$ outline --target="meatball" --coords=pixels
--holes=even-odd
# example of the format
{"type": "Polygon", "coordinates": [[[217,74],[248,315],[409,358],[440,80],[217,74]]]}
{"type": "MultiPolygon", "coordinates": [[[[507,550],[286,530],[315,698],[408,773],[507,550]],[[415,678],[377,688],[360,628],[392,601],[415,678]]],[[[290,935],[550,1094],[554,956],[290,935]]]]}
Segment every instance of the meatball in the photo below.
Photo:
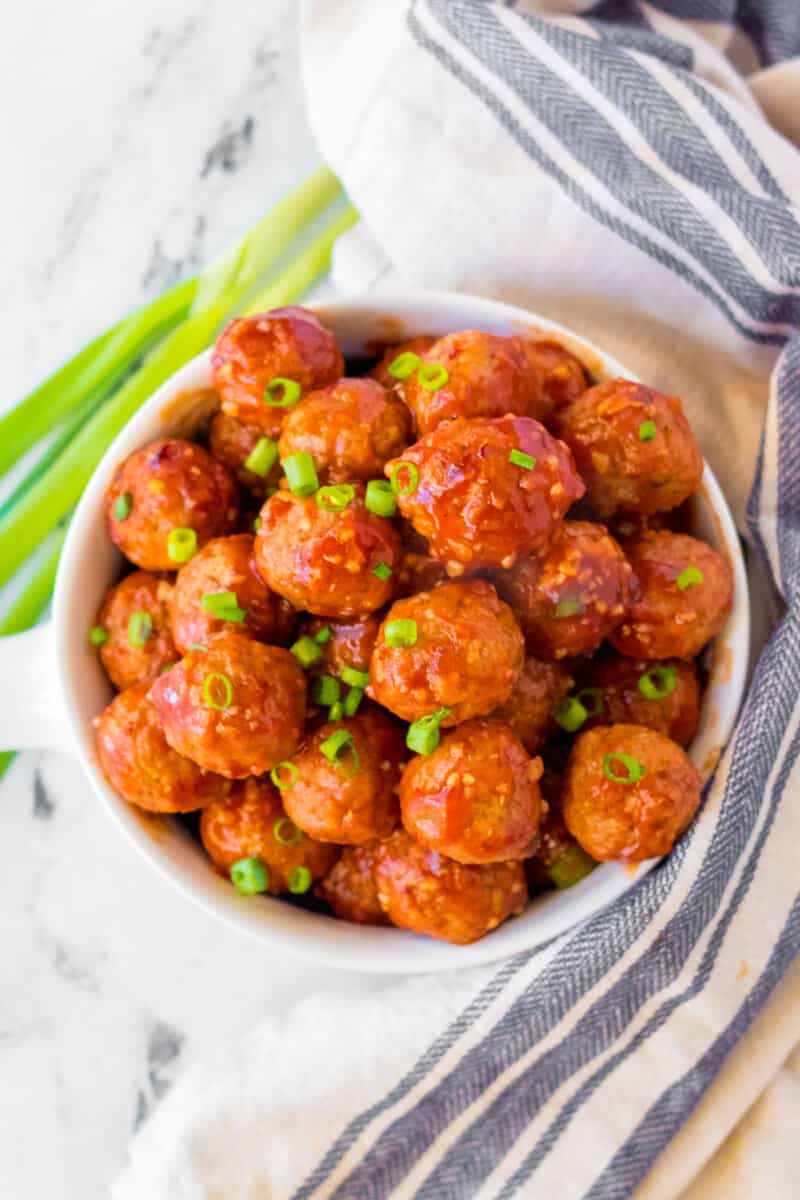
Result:
{"type": "Polygon", "coordinates": [[[555,887],[562,890],[574,885],[591,872],[597,864],[578,844],[564,823],[561,802],[562,779],[557,775],[545,774],[541,782],[541,789],[547,803],[547,810],[540,825],[538,842],[534,855],[526,861],[525,866],[529,886],[533,892],[540,892],[555,887]]]}
{"type": "Polygon", "coordinates": [[[338,855],[338,849],[311,839],[295,826],[285,813],[277,790],[266,777],[245,779],[233,785],[231,796],[205,808],[201,817],[200,834],[204,846],[213,863],[227,875],[234,864],[243,858],[260,858],[267,868],[267,890],[273,894],[291,891],[301,893],[308,890],[311,883],[325,875],[333,865],[338,855]]]}
{"type": "Polygon", "coordinates": [[[435,344],[436,338],[430,335],[419,335],[404,342],[392,345],[387,348],[380,359],[369,372],[369,376],[375,379],[384,386],[388,388],[402,386],[403,375],[398,376],[392,373],[389,369],[401,355],[410,354],[420,358],[435,344]]]}
{"type": "Polygon", "coordinates": [[[174,570],[195,549],[233,528],[239,513],[235,484],[227,469],[199,445],[178,439],[160,439],[133,454],[117,468],[106,497],[106,509],[111,538],[130,561],[147,571],[174,570]],[[175,537],[183,539],[179,546],[175,546],[175,537]]]}
{"type": "Polygon", "coordinates": [[[522,628],[528,650],[542,659],[553,660],[591,653],[610,635],[623,619],[630,603],[631,569],[620,547],[603,526],[583,521],[564,521],[542,556],[520,558],[510,571],[497,573],[495,578],[499,593],[515,612],[522,628]]]}
{"type": "Polygon", "coordinates": [[[554,416],[556,432],[571,448],[592,505],[603,518],[621,510],[646,515],[674,509],[699,488],[703,469],[703,460],[678,398],[625,379],[614,379],[591,388],[557,412],[554,416]]]}
{"type": "Polygon", "coordinates": [[[573,679],[568,666],[560,662],[547,662],[528,656],[507,700],[492,712],[492,717],[507,724],[531,754],[541,749],[559,730],[553,715],[559,703],[570,690],[573,684],[573,679]]]}
{"type": "Polygon", "coordinates": [[[701,776],[683,750],[675,743],[658,732],[638,725],[620,724],[587,731],[577,736],[565,770],[563,810],[565,825],[592,859],[637,862],[669,853],[678,835],[688,826],[701,800],[701,776]]]}
{"type": "Polygon", "coordinates": [[[238,629],[256,639],[274,642],[282,641],[286,626],[286,617],[281,608],[280,598],[267,588],[256,569],[254,558],[254,536],[243,533],[212,540],[178,572],[172,602],[172,633],[177,647],[183,655],[191,646],[204,645],[216,634],[230,629],[233,620],[238,629]],[[214,614],[216,610],[204,608],[204,596],[212,596],[230,592],[229,619],[214,614]]]}
{"type": "Polygon", "coordinates": [[[221,411],[216,413],[211,423],[209,434],[209,442],[212,455],[226,467],[249,493],[258,499],[263,499],[268,489],[279,485],[282,474],[277,452],[273,450],[274,462],[264,475],[248,469],[245,464],[250,455],[265,436],[262,429],[257,426],[243,423],[221,411]]]}
{"type": "Polygon", "coordinates": [[[306,680],[299,665],[290,651],[256,642],[239,632],[223,632],[211,639],[206,650],[192,651],[152,685],[151,694],[164,727],[165,736],[172,747],[201,766],[232,779],[262,774],[292,755],[304,732],[306,680]]]}
{"type": "Polygon", "coordinates": [[[538,419],[547,420],[556,411],[584,392],[589,385],[583,366],[576,357],[557,341],[524,336],[520,339],[530,364],[541,377],[541,390],[547,406],[538,419]]]}
{"type": "Polygon", "coordinates": [[[432,754],[413,757],[404,770],[399,792],[403,826],[418,842],[463,864],[490,863],[526,858],[534,848],[542,812],[542,801],[538,782],[543,770],[541,758],[532,759],[509,727],[495,720],[469,720],[446,735],[432,754]]]}
{"type": "Polygon", "coordinates": [[[360,620],[332,621],[317,617],[308,618],[303,624],[302,633],[315,639],[324,630],[330,630],[330,635],[320,645],[322,656],[313,669],[317,673],[329,674],[339,677],[347,666],[367,673],[381,621],[377,616],[367,616],[360,620]]]}
{"type": "Polygon", "coordinates": [[[444,421],[456,418],[495,418],[511,414],[539,418],[546,413],[547,405],[542,394],[542,376],[530,362],[518,337],[501,336],[479,331],[462,331],[442,337],[422,355],[422,366],[406,378],[404,389],[405,401],[414,416],[419,435],[423,436],[431,432],[444,421]]]}
{"type": "Polygon", "coordinates": [[[395,925],[442,940],[464,945],[473,942],[498,926],[509,916],[521,912],[527,903],[528,893],[523,865],[518,862],[475,865],[463,865],[419,845],[403,830],[399,830],[377,847],[374,873],[380,905],[395,925]]]}
{"type": "Polygon", "coordinates": [[[293,759],[293,770],[288,769],[283,798],[287,813],[300,828],[320,841],[351,845],[363,845],[388,835],[399,821],[399,813],[396,792],[401,766],[406,754],[402,728],[385,713],[371,708],[352,718],[318,727],[293,759]]]}
{"type": "Polygon", "coordinates": [[[391,923],[379,905],[373,870],[378,844],[374,843],[367,846],[345,847],[338,860],[317,886],[315,890],[318,897],[328,903],[337,917],[359,924],[386,925],[391,923]]]}
{"type": "Polygon", "coordinates": [[[144,571],[134,571],[108,591],[97,616],[97,624],[105,631],[106,639],[100,648],[101,661],[110,680],[119,691],[141,682],[149,682],[156,678],[166,666],[176,661],[177,656],[170,630],[170,605],[172,586],[165,580],[144,571]]]}
{"type": "Polygon", "coordinates": [[[405,550],[397,574],[397,590],[400,597],[410,596],[422,591],[428,591],[449,578],[444,565],[441,561],[429,555],[409,550],[405,550]]]}
{"type": "Polygon", "coordinates": [[[696,657],[709,640],[721,630],[731,609],[733,600],[733,574],[729,562],[709,545],[690,536],[663,531],[650,531],[625,543],[625,554],[633,570],[635,582],[633,600],[626,618],[609,640],[619,652],[633,658],[649,660],[671,658],[689,659],[696,657]]]}
{"type": "Polygon", "coordinates": [[[609,655],[593,662],[586,681],[595,692],[591,707],[600,709],[593,713],[583,727],[624,723],[641,725],[653,729],[685,747],[692,741],[698,727],[700,703],[700,688],[697,670],[693,661],[672,660],[653,662],[609,655]]]}
{"type": "Polygon", "coordinates": [[[303,450],[311,454],[321,483],[331,483],[360,480],[365,482],[381,475],[386,460],[402,453],[409,440],[411,422],[408,411],[402,400],[371,378],[342,379],[321,390],[310,392],[284,418],[279,445],[281,461],[303,450]]]}
{"type": "Polygon", "coordinates": [[[260,429],[263,434],[275,439],[279,435],[282,419],[293,402],[298,402],[302,393],[326,386],[344,374],[344,362],[334,337],[310,311],[297,306],[288,306],[263,314],[234,320],[228,324],[216,341],[211,361],[213,383],[220,396],[224,412],[242,422],[260,429]],[[275,391],[267,395],[267,386],[276,381],[275,391]],[[279,386],[283,380],[298,388],[279,386]]]}
{"type": "Polygon", "coordinates": [[[383,706],[410,722],[444,708],[451,710],[441,723],[447,727],[472,717],[486,715],[507,699],[524,663],[524,638],[510,609],[498,597],[492,585],[481,579],[444,584],[393,604],[382,623],[371,662],[369,694],[383,706]],[[401,628],[413,635],[413,645],[393,645],[391,622],[411,622],[401,628]]]}
{"type": "Polygon", "coordinates": [[[317,504],[314,497],[303,499],[285,490],[273,495],[263,507],[256,542],[256,563],[260,574],[272,590],[283,596],[298,610],[306,610],[316,615],[345,618],[365,616],[383,606],[394,594],[394,572],[401,559],[400,537],[392,521],[373,514],[365,508],[362,488],[357,488],[353,500],[341,511],[331,512],[317,504]]]}
{"type": "Polygon", "coordinates": [[[445,423],[404,452],[402,460],[394,460],[386,465],[386,474],[395,480],[401,512],[430,543],[431,552],[444,562],[451,576],[486,567],[511,567],[520,554],[542,552],[572,502],[584,493],[569,448],[550,436],[541,424],[532,419],[509,416],[494,420],[457,420],[445,423]]]}
{"type": "Polygon", "coordinates": [[[156,709],[149,696],[149,682],[141,682],[120,692],[95,721],[97,754],[103,771],[114,789],[130,804],[155,813],[187,813],[227,797],[231,786],[228,780],[206,771],[174,750],[166,741],[156,709]]]}

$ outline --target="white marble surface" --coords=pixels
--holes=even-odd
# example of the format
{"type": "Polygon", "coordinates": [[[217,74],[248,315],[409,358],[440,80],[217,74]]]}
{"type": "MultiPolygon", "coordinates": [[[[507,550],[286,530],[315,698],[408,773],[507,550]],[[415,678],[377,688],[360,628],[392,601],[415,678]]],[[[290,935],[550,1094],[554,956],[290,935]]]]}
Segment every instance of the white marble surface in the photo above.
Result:
{"type": "MultiPolygon", "coordinates": [[[[316,165],[318,156],[303,116],[293,0],[169,0],[77,0],[68,6],[31,0],[4,10],[0,51],[0,125],[3,154],[0,218],[3,287],[0,291],[1,407],[10,403],[119,314],[211,257],[316,165]]],[[[0,788],[0,1196],[15,1200],[100,1200],[122,1164],[128,1139],[190,1059],[248,1029],[264,1011],[284,1007],[318,981],[312,967],[267,954],[198,913],[139,862],[95,804],[76,764],[62,755],[28,754],[18,757],[0,788]]],[[[364,988],[368,980],[325,972],[328,987],[364,988]]]]}

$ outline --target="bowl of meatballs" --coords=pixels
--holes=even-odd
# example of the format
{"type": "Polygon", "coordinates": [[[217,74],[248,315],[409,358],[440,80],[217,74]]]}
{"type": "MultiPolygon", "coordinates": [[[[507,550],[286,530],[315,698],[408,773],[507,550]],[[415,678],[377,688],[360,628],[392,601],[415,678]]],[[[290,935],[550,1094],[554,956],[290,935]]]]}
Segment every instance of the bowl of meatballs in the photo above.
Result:
{"type": "Polygon", "coordinates": [[[74,518],[59,571],[54,609],[58,673],[77,749],[103,803],[147,861],[194,902],[262,942],[323,963],[369,971],[406,972],[474,965],[535,947],[613,902],[661,860],[702,812],[703,788],[731,730],[743,689],[748,647],[748,599],[740,547],[724,498],[697,445],[680,399],[640,382],[606,354],[541,316],[473,296],[422,294],[279,309],[228,323],[211,349],[176,374],[126,427],[94,474],[74,518]]]}

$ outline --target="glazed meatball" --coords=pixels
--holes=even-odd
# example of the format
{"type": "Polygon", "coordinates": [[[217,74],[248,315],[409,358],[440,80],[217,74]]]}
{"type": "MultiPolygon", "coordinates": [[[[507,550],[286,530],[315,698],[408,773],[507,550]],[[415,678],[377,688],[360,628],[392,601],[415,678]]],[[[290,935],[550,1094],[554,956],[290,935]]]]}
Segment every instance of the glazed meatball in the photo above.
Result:
{"type": "Polygon", "coordinates": [[[403,555],[397,574],[397,591],[399,597],[407,597],[422,591],[428,591],[449,579],[444,564],[439,560],[429,555],[406,550],[403,555]]]}
{"type": "Polygon", "coordinates": [[[228,780],[206,771],[174,750],[166,741],[156,709],[149,696],[150,683],[142,682],[122,691],[95,720],[97,752],[101,767],[112,786],[128,803],[155,813],[187,813],[228,797],[231,785],[228,780]]]}
{"type": "Polygon", "coordinates": [[[307,618],[302,627],[302,634],[316,639],[321,632],[330,629],[330,635],[320,645],[322,656],[312,669],[316,673],[341,676],[342,670],[349,666],[360,671],[369,671],[370,662],[381,621],[377,616],[367,616],[360,620],[335,621],[317,617],[307,618]]]}
{"type": "Polygon", "coordinates": [[[423,436],[431,432],[444,421],[460,418],[495,418],[510,414],[539,418],[546,414],[547,406],[542,393],[542,377],[527,356],[519,338],[495,335],[479,331],[463,331],[442,337],[422,355],[422,365],[407,378],[404,389],[405,401],[414,416],[418,433],[423,436]]]}
{"type": "Polygon", "coordinates": [[[378,843],[365,846],[346,846],[338,860],[317,886],[315,894],[329,905],[338,918],[359,924],[386,925],[390,923],[379,904],[373,872],[378,843]]]}
{"type": "Polygon", "coordinates": [[[230,629],[232,624],[255,639],[276,642],[282,641],[287,622],[278,597],[268,589],[257,572],[254,559],[254,536],[245,533],[212,540],[178,573],[172,600],[172,632],[176,645],[183,655],[191,646],[204,645],[216,634],[230,629]],[[215,610],[204,608],[203,598],[231,592],[230,607],[231,617],[227,620],[215,615],[215,610]]]}
{"type": "Polygon", "coordinates": [[[369,376],[375,379],[385,387],[402,387],[402,377],[392,373],[389,369],[401,355],[411,354],[421,358],[436,342],[436,338],[429,335],[419,335],[404,342],[391,345],[386,349],[381,358],[369,372],[369,376]]]}
{"type": "Polygon", "coordinates": [[[541,790],[548,806],[540,826],[538,842],[533,856],[524,863],[530,890],[535,893],[555,888],[562,890],[573,886],[593,870],[597,863],[581,848],[564,823],[561,801],[562,780],[558,775],[546,774],[542,777],[541,790]]]}
{"type": "Polygon", "coordinates": [[[150,682],[178,658],[170,630],[170,605],[172,586],[164,579],[143,571],[134,571],[108,591],[97,616],[97,625],[105,631],[106,639],[100,648],[101,661],[110,680],[119,691],[141,682],[150,682]]]}
{"type": "Polygon", "coordinates": [[[294,770],[286,769],[286,783],[282,794],[287,813],[300,828],[320,841],[351,845],[363,845],[388,835],[399,821],[396,789],[406,751],[401,727],[386,714],[370,708],[352,718],[318,727],[292,760],[294,770]],[[343,744],[337,749],[336,738],[343,738],[343,744]]]}
{"type": "Polygon", "coordinates": [[[531,419],[510,416],[494,420],[457,420],[443,424],[386,466],[386,473],[399,489],[398,503],[403,516],[410,520],[417,532],[429,540],[431,552],[445,563],[449,574],[454,575],[484,567],[511,567],[520,554],[542,552],[569,507],[585,491],[567,447],[549,435],[542,425],[531,419]]]}
{"type": "Polygon", "coordinates": [[[540,420],[548,420],[552,413],[579,396],[590,385],[583,367],[576,357],[557,341],[530,337],[521,337],[521,343],[530,363],[542,380],[541,388],[545,403],[540,420]]]}
{"type": "Polygon", "coordinates": [[[669,853],[678,835],[688,826],[701,800],[701,776],[683,750],[674,742],[655,731],[637,725],[619,724],[587,731],[577,736],[567,764],[564,783],[563,808],[565,825],[592,859],[638,862],[669,853]]]}
{"type": "Polygon", "coordinates": [[[671,510],[699,488],[703,469],[703,460],[678,398],[628,380],[616,379],[592,387],[556,413],[554,418],[557,434],[570,446],[593,507],[603,518],[619,511],[649,514],[671,510]]]}
{"type": "Polygon", "coordinates": [[[207,650],[192,651],[152,685],[151,693],[168,741],[174,749],[205,768],[232,779],[262,774],[291,756],[301,739],[304,730],[306,682],[297,660],[289,651],[257,642],[238,632],[222,632],[209,641],[207,650]]]}
{"type": "Polygon", "coordinates": [[[587,683],[594,694],[591,698],[592,708],[597,708],[583,727],[623,723],[640,725],[653,729],[685,747],[692,741],[698,727],[700,703],[700,688],[697,670],[693,661],[672,660],[653,662],[609,655],[593,662],[588,672],[587,683]]]}
{"type": "Polygon", "coordinates": [[[262,501],[268,489],[279,485],[282,473],[276,449],[273,464],[263,475],[249,469],[245,465],[246,461],[265,436],[262,429],[256,426],[243,423],[221,411],[216,413],[211,423],[209,434],[209,444],[212,455],[227,468],[253,497],[262,501]]]}
{"type": "Polygon", "coordinates": [[[130,561],[147,571],[174,570],[186,557],[177,556],[170,534],[177,530],[192,541],[187,553],[233,528],[239,512],[235,483],[226,468],[199,445],[178,439],[160,439],[133,454],[117,468],[106,498],[106,509],[111,538],[130,561]]]}
{"type": "Polygon", "coordinates": [[[507,723],[531,755],[543,747],[558,731],[558,726],[553,715],[560,702],[570,690],[573,684],[573,677],[567,665],[561,662],[547,662],[528,656],[508,699],[491,713],[492,718],[507,723]]]}
{"type": "Polygon", "coordinates": [[[499,592],[517,616],[530,652],[543,659],[554,660],[591,653],[610,635],[623,619],[630,603],[631,569],[620,547],[603,526],[583,521],[564,521],[541,558],[530,556],[519,559],[510,571],[496,573],[495,580],[499,592]]]}
{"type": "Polygon", "coordinates": [[[386,460],[400,454],[408,443],[411,423],[408,410],[400,399],[373,379],[342,379],[321,390],[310,392],[284,418],[279,445],[281,461],[303,450],[311,454],[321,483],[331,483],[360,480],[365,482],[381,475],[386,460]]]}
{"type": "Polygon", "coordinates": [[[396,926],[461,945],[476,941],[512,915],[521,912],[527,903],[528,893],[523,866],[518,862],[475,865],[463,865],[419,845],[403,830],[399,830],[377,848],[374,872],[380,905],[396,926]]]}
{"type": "Polygon", "coordinates": [[[259,315],[234,320],[227,325],[217,340],[211,360],[213,383],[221,398],[223,411],[243,423],[259,428],[262,433],[274,439],[279,435],[282,419],[291,406],[303,393],[325,386],[343,375],[344,362],[334,337],[311,311],[295,306],[290,306],[259,315]],[[288,391],[278,383],[268,396],[267,389],[272,382],[286,380],[300,389],[295,399],[292,386],[288,391]]]}
{"type": "Polygon", "coordinates": [[[371,662],[369,695],[406,721],[414,721],[445,707],[451,711],[441,722],[447,727],[472,717],[486,715],[507,699],[524,663],[524,638],[510,609],[498,597],[493,586],[481,579],[446,584],[392,604],[380,629],[371,662]],[[390,645],[393,621],[412,622],[402,629],[413,631],[413,645],[390,645]]]}
{"type": "Polygon", "coordinates": [[[414,756],[404,770],[399,793],[403,826],[420,844],[465,864],[490,863],[526,858],[533,850],[542,813],[542,801],[538,782],[543,771],[541,758],[530,759],[524,747],[508,726],[494,720],[471,720],[447,734],[431,754],[414,756]]]}
{"type": "Polygon", "coordinates": [[[287,599],[297,610],[306,610],[316,615],[345,618],[365,616],[383,606],[394,594],[394,572],[401,559],[400,537],[392,521],[369,512],[364,505],[363,490],[357,487],[353,500],[341,511],[331,512],[317,505],[314,497],[302,499],[287,491],[276,492],[262,508],[256,543],[256,561],[259,572],[270,588],[287,599]]]}
{"type": "Polygon", "coordinates": [[[231,797],[205,807],[201,818],[200,833],[203,844],[212,862],[227,875],[235,863],[245,858],[260,858],[267,868],[267,890],[273,894],[291,891],[300,894],[308,890],[311,883],[326,874],[334,864],[338,854],[337,848],[315,841],[298,829],[285,813],[277,790],[266,777],[245,779],[233,785],[231,797]]]}
{"type": "Polygon", "coordinates": [[[731,610],[733,599],[733,574],[729,562],[708,544],[689,536],[662,531],[645,533],[625,543],[625,554],[633,570],[635,581],[633,601],[627,617],[610,639],[620,653],[636,659],[694,658],[722,628],[731,610]]]}

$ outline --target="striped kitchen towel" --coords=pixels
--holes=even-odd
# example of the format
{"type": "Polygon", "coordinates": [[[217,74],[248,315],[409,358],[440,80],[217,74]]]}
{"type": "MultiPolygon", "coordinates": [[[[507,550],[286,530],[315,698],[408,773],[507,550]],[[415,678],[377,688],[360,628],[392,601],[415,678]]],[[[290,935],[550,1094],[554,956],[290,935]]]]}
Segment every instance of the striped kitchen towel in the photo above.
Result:
{"type": "MultiPolygon", "coordinates": [[[[781,599],[773,621],[769,587],[760,588],[757,616],[770,627],[742,714],[706,800],[706,819],[682,839],[675,853],[609,910],[542,949],[491,968],[400,982],[365,982],[363,992],[306,996],[285,1018],[266,1020],[242,1045],[192,1069],[137,1140],[116,1200],[214,1197],[307,1200],[505,1200],[514,1196],[621,1200],[632,1195],[678,1196],[710,1152],[715,1136],[689,1150],[655,1192],[644,1181],[748,1031],[800,949],[800,233],[800,155],[790,142],[800,102],[800,5],[784,0],[629,0],[536,4],[443,0],[305,0],[305,68],[310,114],[324,153],[365,219],[338,256],[338,280],[356,291],[396,279],[487,294],[537,308],[591,338],[653,384],[681,393],[738,517],[753,558],[781,599]]],[[[792,1013],[772,1033],[790,1037],[792,1013]]],[[[762,1063],[751,1037],[755,1080],[762,1063]]]]}

